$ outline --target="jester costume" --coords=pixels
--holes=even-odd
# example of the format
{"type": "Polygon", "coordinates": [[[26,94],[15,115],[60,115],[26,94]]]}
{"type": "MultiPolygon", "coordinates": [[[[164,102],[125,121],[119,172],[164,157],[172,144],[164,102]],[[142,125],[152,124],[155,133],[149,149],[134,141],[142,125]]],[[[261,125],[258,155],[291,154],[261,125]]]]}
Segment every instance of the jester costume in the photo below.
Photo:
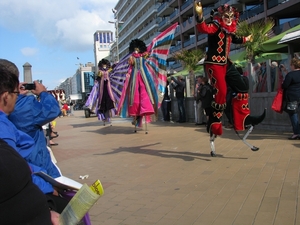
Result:
{"type": "MultiPolygon", "coordinates": [[[[149,122],[154,118],[150,116],[154,114],[157,118],[158,110],[162,101],[165,89],[167,79],[166,68],[166,61],[171,43],[173,39],[177,23],[167,29],[155,38],[153,40],[147,48],[143,40],[137,39],[132,40],[129,46],[128,67],[121,93],[119,92],[120,88],[115,88],[117,94],[118,104],[118,112],[121,117],[125,117],[130,116],[134,118],[133,125],[137,126],[141,126],[142,117],[145,117],[145,123],[149,122]]],[[[117,75],[115,81],[116,83],[120,83],[120,75],[117,75]]]]}
{"type": "Polygon", "coordinates": [[[195,10],[198,15],[196,18],[197,22],[197,28],[199,32],[208,34],[208,48],[204,63],[205,72],[210,80],[215,92],[211,107],[212,105],[212,112],[209,116],[209,120],[207,130],[212,135],[222,135],[222,127],[221,118],[226,107],[226,101],[227,85],[231,87],[236,94],[232,101],[232,109],[234,128],[237,131],[245,130],[248,125],[252,126],[261,122],[265,116],[265,111],[261,116],[257,117],[250,116],[250,112],[248,104],[248,93],[249,87],[248,80],[239,73],[229,58],[230,47],[231,43],[242,44],[251,40],[252,35],[245,37],[237,37],[235,34],[239,14],[234,7],[227,5],[223,5],[216,9],[212,10],[211,14],[212,22],[205,24],[202,13],[202,7],[200,2],[195,1],[195,10]]]}

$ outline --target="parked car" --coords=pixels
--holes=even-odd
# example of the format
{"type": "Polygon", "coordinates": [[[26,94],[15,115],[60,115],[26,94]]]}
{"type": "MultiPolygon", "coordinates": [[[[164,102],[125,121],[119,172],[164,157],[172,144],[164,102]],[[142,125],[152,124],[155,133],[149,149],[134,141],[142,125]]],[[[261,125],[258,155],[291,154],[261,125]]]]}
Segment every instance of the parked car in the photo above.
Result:
{"type": "Polygon", "coordinates": [[[76,103],[75,103],[73,107],[73,110],[82,110],[84,105],[84,103],[80,102],[76,103]]]}
{"type": "Polygon", "coordinates": [[[85,118],[88,118],[92,115],[97,115],[95,113],[88,108],[84,106],[83,108],[84,112],[85,118]]]}

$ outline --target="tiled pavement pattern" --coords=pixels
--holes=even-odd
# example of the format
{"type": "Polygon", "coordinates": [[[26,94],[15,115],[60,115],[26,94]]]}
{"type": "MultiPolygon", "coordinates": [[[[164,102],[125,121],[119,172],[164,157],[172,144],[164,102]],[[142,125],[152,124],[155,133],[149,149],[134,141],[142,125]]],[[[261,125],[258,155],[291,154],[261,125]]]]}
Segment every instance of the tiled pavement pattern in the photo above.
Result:
{"type": "Polygon", "coordinates": [[[290,134],[255,130],[249,138],[250,143],[260,148],[259,152],[252,152],[236,135],[233,130],[224,130],[223,136],[216,139],[216,145],[217,157],[211,158],[210,153],[209,138],[204,126],[196,126],[192,123],[178,124],[159,121],[148,125],[148,134],[141,130],[134,134],[130,119],[113,118],[112,126],[103,126],[96,117],[84,118],[84,111],[75,111],[74,116],[58,118],[56,129],[59,133],[59,137],[54,140],[60,144],[52,148],[63,174],[78,181],[90,184],[96,179],[100,179],[105,189],[105,193],[91,210],[90,214],[93,225],[103,224],[108,225],[193,225],[285,225],[300,224],[299,189],[300,140],[286,140],[290,134]],[[88,179],[80,180],[79,176],[89,174],[88,179]]]}

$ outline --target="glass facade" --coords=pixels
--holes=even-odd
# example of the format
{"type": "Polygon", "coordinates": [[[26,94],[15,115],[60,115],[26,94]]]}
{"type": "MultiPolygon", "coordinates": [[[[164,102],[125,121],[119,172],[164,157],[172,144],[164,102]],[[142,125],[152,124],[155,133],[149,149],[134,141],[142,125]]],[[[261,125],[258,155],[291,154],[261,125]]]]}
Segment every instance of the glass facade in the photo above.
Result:
{"type": "Polygon", "coordinates": [[[95,75],[94,72],[84,72],[85,90],[86,93],[90,93],[94,84],[94,79],[95,75]]]}

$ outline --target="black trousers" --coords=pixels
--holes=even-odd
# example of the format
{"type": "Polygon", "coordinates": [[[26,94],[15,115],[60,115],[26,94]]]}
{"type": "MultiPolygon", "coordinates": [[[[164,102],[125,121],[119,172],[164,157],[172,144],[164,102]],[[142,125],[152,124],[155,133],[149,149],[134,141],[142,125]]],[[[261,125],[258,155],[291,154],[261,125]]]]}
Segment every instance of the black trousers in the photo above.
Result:
{"type": "Polygon", "coordinates": [[[66,199],[59,196],[56,196],[52,194],[46,194],[47,201],[49,206],[49,208],[58,213],[61,213],[63,210],[67,205],[69,201],[66,199]]]}

